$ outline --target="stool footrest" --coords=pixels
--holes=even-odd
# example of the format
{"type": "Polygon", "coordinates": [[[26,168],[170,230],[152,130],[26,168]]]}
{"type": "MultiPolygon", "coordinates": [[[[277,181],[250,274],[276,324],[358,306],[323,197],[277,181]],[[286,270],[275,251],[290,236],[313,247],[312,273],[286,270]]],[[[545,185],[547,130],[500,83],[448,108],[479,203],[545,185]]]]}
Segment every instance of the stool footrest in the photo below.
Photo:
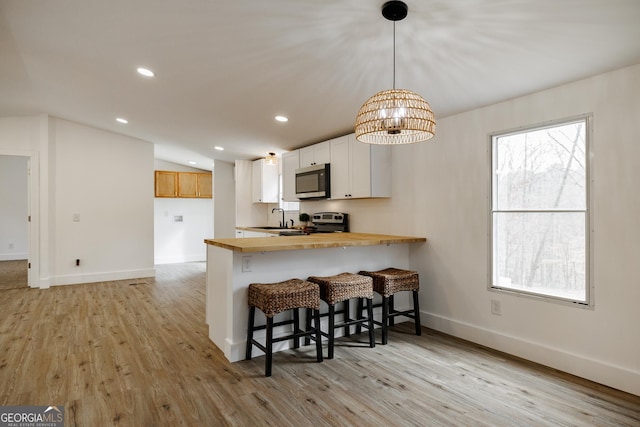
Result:
{"type": "MultiPolygon", "coordinates": [[[[362,319],[346,319],[348,320],[334,325],[334,329],[338,329],[349,326],[356,325],[363,327],[368,330],[371,329],[367,323],[368,319],[364,318],[362,319]]],[[[320,334],[326,338],[330,338],[330,332],[324,332],[320,329],[320,334]]],[[[376,322],[374,319],[373,324],[380,324],[382,323],[376,322]]],[[[309,338],[314,339],[312,336],[309,338]]],[[[360,331],[356,333],[360,334],[360,331]]]]}
{"type": "MultiPolygon", "coordinates": [[[[294,324],[295,322],[292,318],[291,320],[287,320],[276,322],[273,323],[273,327],[277,327],[282,326],[294,324]]],[[[263,330],[267,328],[267,324],[263,325],[253,326],[254,331],[259,330],[263,330]]]]}
{"type": "MultiPolygon", "coordinates": [[[[316,338],[312,335],[310,336],[309,334],[315,334],[315,327],[311,331],[307,332],[300,330],[294,333],[291,333],[285,336],[271,338],[272,343],[291,340],[297,338],[309,337],[314,340],[316,338]]],[[[266,347],[257,340],[252,338],[250,342],[264,352],[266,352],[266,347]]],[[[254,328],[254,330],[265,329],[265,327],[258,326],[254,328]]],[[[276,325],[274,323],[274,328],[276,325]]]]}

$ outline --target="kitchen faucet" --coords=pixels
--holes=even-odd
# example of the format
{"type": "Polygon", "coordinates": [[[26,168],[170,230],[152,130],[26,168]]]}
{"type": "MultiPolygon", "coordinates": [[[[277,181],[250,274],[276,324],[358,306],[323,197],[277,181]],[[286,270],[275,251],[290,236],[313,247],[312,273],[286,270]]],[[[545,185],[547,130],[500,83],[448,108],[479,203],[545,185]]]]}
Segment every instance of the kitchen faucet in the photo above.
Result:
{"type": "Polygon", "coordinates": [[[272,213],[278,211],[282,212],[282,220],[279,225],[283,228],[287,228],[287,224],[285,221],[285,213],[284,209],[280,208],[273,208],[272,211],[272,213]]]}

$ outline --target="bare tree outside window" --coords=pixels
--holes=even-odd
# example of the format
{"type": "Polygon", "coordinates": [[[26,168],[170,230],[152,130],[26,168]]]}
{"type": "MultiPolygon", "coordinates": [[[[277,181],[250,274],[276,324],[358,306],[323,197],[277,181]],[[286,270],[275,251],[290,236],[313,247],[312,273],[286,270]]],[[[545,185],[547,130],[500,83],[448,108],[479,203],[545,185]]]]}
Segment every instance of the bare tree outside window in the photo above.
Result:
{"type": "Polygon", "coordinates": [[[560,298],[582,303],[588,303],[588,183],[587,118],[578,120],[519,132],[492,136],[492,287],[560,298]]]}

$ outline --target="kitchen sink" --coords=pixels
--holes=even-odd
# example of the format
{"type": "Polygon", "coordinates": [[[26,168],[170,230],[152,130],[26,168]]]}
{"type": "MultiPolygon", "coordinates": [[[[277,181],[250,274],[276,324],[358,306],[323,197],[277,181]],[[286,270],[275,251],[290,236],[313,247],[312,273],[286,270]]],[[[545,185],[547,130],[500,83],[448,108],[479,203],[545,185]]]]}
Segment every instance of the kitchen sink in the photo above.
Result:
{"type": "Polygon", "coordinates": [[[298,230],[288,229],[289,230],[284,230],[279,232],[279,235],[282,236],[298,236],[305,235],[309,234],[302,230],[298,230]]]}
{"type": "Polygon", "coordinates": [[[277,226],[253,226],[248,228],[260,229],[271,230],[288,230],[288,229],[283,227],[277,226]]]}

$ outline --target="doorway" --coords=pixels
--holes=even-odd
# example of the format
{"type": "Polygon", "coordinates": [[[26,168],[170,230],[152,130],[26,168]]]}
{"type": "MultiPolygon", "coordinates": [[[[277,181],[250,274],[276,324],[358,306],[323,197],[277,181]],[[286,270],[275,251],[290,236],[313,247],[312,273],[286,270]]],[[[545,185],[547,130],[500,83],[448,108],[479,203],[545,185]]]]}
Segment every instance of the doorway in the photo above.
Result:
{"type": "Polygon", "coordinates": [[[29,228],[28,218],[29,212],[29,157],[16,155],[0,155],[0,216],[0,291],[8,289],[28,288],[29,228]]]}

